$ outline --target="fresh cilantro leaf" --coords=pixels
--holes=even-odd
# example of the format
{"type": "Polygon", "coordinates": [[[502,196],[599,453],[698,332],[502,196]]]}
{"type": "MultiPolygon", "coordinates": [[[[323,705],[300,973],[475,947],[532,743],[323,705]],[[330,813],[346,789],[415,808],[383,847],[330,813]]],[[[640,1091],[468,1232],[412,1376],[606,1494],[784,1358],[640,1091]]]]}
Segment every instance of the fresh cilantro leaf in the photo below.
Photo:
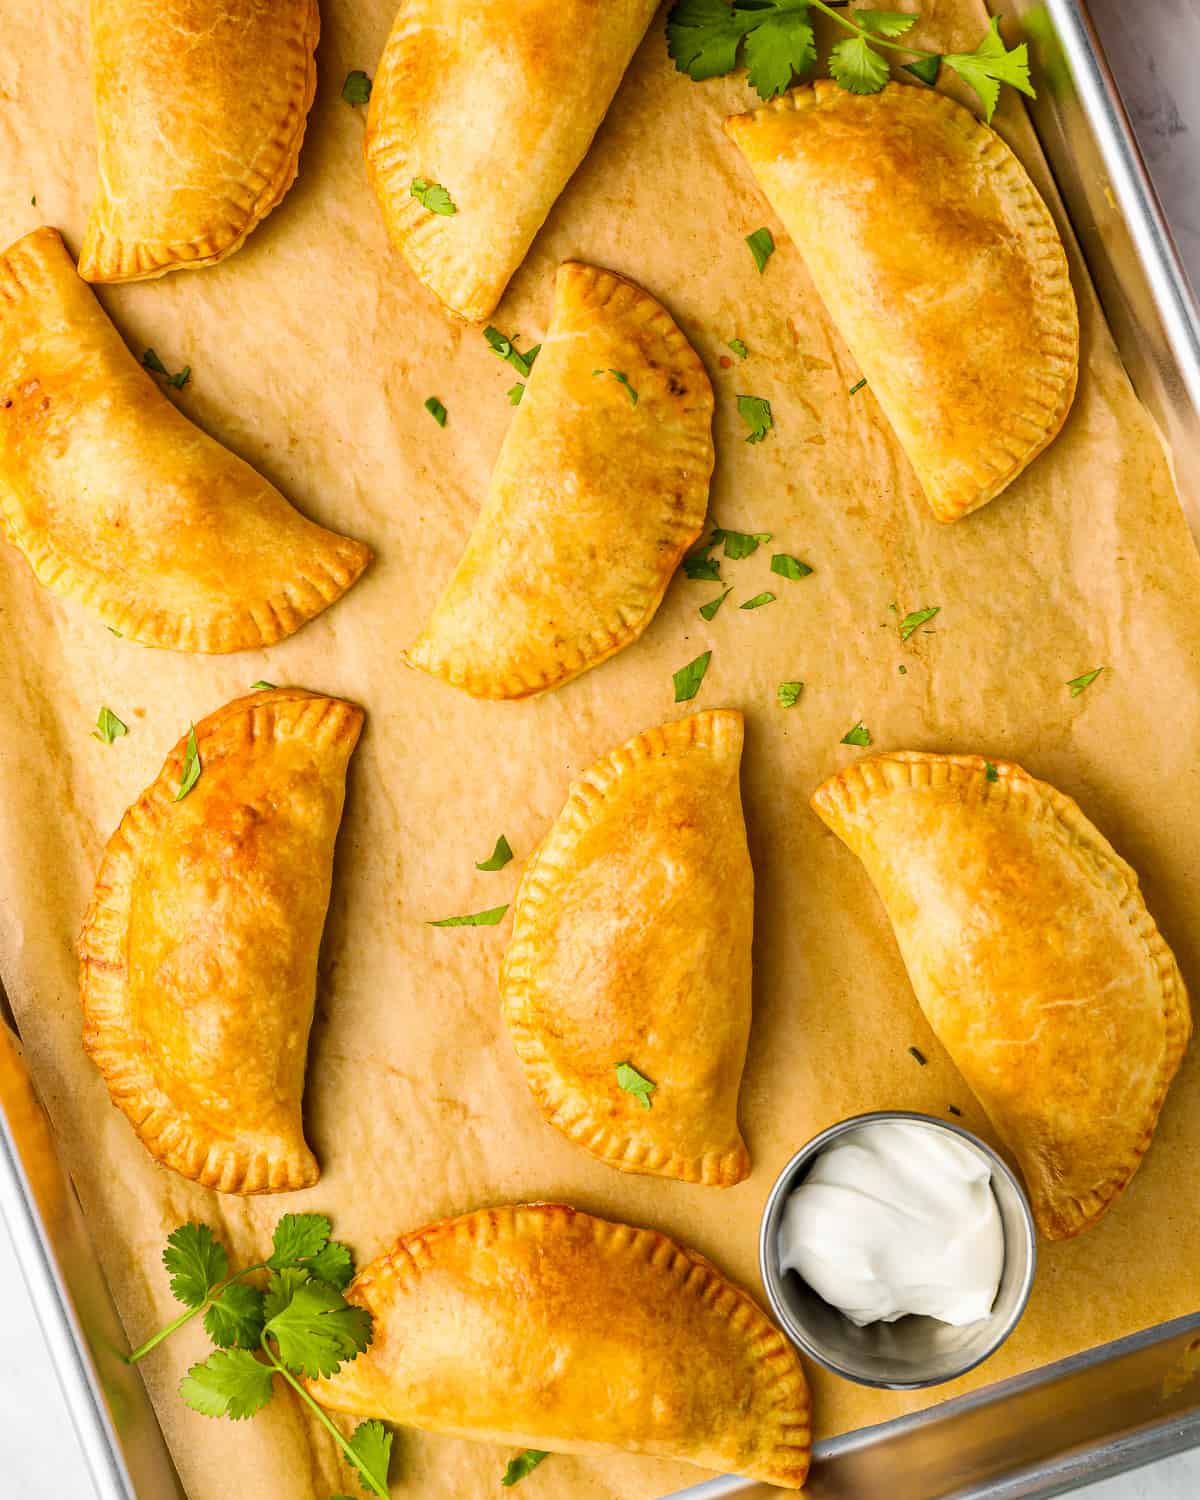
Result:
{"type": "Polygon", "coordinates": [[[990,123],[998,101],[1000,86],[1006,83],[1030,97],[1037,97],[1030,80],[1027,44],[1023,42],[1007,50],[999,31],[999,19],[992,16],[987,34],[972,53],[945,54],[943,59],[978,95],[984,107],[985,119],[990,123]]]}
{"type": "Polygon", "coordinates": [[[721,581],[719,561],[709,556],[716,543],[718,537],[714,534],[709,540],[684,557],[682,565],[686,577],[693,581],[721,581]]]}
{"type": "Polygon", "coordinates": [[[347,75],[342,86],[341,97],[347,103],[356,106],[366,104],[370,100],[372,89],[372,81],[366,72],[361,70],[352,70],[347,75]]]}
{"type": "Polygon", "coordinates": [[[170,1288],[173,1296],[190,1308],[198,1308],[204,1303],[210,1291],[228,1275],[229,1266],[227,1251],[214,1237],[208,1224],[190,1222],[177,1227],[168,1237],[162,1258],[164,1266],[170,1276],[170,1288]]]}
{"type": "Polygon", "coordinates": [[[775,601],[777,596],[772,592],[764,591],[739,605],[740,610],[754,610],[775,601]]]}
{"type": "Polygon", "coordinates": [[[735,338],[727,341],[727,347],[740,359],[746,359],[748,356],[748,349],[745,343],[740,339],[735,338]]]}
{"type": "Polygon", "coordinates": [[[852,21],[866,31],[892,39],[902,36],[912,27],[917,18],[914,14],[867,9],[853,11],[852,21]]]}
{"type": "Polygon", "coordinates": [[[106,629],[119,638],[123,638],[123,632],[117,628],[112,626],[106,626],[106,629]]]}
{"type": "Polygon", "coordinates": [[[1070,680],[1067,684],[1071,691],[1071,697],[1077,697],[1107,669],[1099,667],[1070,680]]]}
{"type": "Polygon", "coordinates": [[[811,575],[814,570],[810,565],[791,555],[785,554],[774,554],[771,559],[770,567],[772,572],[787,579],[794,581],[811,575]]]}
{"type": "Polygon", "coordinates": [[[749,443],[761,442],[773,426],[773,416],[769,402],[763,398],[751,395],[737,395],[737,406],[739,413],[751,430],[745,440],[749,443]]]}
{"type": "Polygon", "coordinates": [[[910,63],[903,64],[904,69],[912,74],[924,83],[931,86],[936,84],[942,59],[940,55],[935,54],[928,57],[920,58],[910,63]]]}
{"type": "Polygon", "coordinates": [[[330,1240],[318,1253],[305,1259],[304,1266],[317,1280],[326,1282],[342,1291],[354,1277],[353,1257],[348,1247],[341,1242],[330,1240]]]}
{"type": "Polygon", "coordinates": [[[482,871],[497,871],[505,867],[513,859],[513,853],[506,837],[502,834],[497,839],[492,854],[482,862],[476,862],[476,868],[482,871]]]}
{"type": "Polygon", "coordinates": [[[779,683],[777,691],[778,703],[785,708],[793,707],[799,701],[804,685],[802,681],[790,681],[779,683]]]}
{"type": "Polygon", "coordinates": [[[381,1490],[386,1490],[393,1436],[380,1421],[372,1419],[360,1422],[348,1442],[357,1462],[369,1477],[374,1480],[381,1490]]]}
{"type": "Polygon", "coordinates": [[[305,1259],[318,1253],[328,1241],[331,1233],[331,1223],[327,1216],[315,1213],[289,1213],[282,1216],[276,1226],[273,1237],[273,1251],[266,1264],[273,1270],[299,1265],[305,1259]]]}
{"type": "Polygon", "coordinates": [[[245,1349],[254,1349],[258,1347],[265,1319],[263,1293],[243,1282],[234,1282],[225,1288],[207,1310],[204,1317],[204,1326],[214,1344],[222,1348],[235,1346],[245,1349]]]}
{"type": "Polygon", "coordinates": [[[863,377],[850,388],[849,387],[848,395],[852,396],[865,387],[868,383],[866,377],[863,377]]]}
{"type": "Polygon", "coordinates": [[[479,926],[495,926],[501,921],[508,908],[507,904],[476,913],[430,921],[427,925],[438,927],[479,926]]]}
{"type": "Polygon", "coordinates": [[[748,69],[748,81],[764,101],[789,89],[795,75],[802,75],[810,71],[816,60],[816,48],[813,29],[806,17],[807,0],[793,4],[766,17],[746,35],[743,56],[748,69]]]}
{"type": "Polygon", "coordinates": [[[841,744],[867,748],[872,742],[870,732],[861,720],[842,737],[841,744]]]}
{"type": "Polygon", "coordinates": [[[297,1290],[311,1278],[307,1268],[303,1266],[290,1266],[277,1271],[271,1272],[264,1296],[264,1315],[268,1321],[286,1309],[290,1304],[297,1290]]]}
{"type": "Polygon", "coordinates": [[[549,1454],[545,1450],[528,1449],[509,1461],[501,1479],[502,1486],[511,1487],[532,1472],[549,1454]]]}
{"type": "Polygon", "coordinates": [[[669,13],[667,28],[668,53],[678,69],[697,81],[727,74],[736,66],[738,49],[744,34],[759,22],[754,14],[735,10],[724,0],[680,0],[669,13]]]}
{"type": "Polygon", "coordinates": [[[999,778],[998,768],[989,760],[985,760],[985,779],[989,782],[997,782],[999,778]]]}
{"type": "Polygon", "coordinates": [[[440,427],[445,428],[448,414],[447,409],[438,397],[432,396],[423,401],[424,408],[429,412],[440,427]]]}
{"type": "Polygon", "coordinates": [[[930,606],[907,614],[899,624],[899,633],[902,641],[907,641],[917,629],[940,613],[940,606],[930,606]]]}
{"type": "Polygon", "coordinates": [[[617,1063],[615,1068],[618,1085],[623,1090],[635,1096],[644,1110],[651,1109],[651,1096],[658,1086],[642,1075],[633,1065],[626,1061],[617,1063]]]}
{"type": "Polygon", "coordinates": [[[732,591],[731,587],[725,589],[723,593],[699,608],[699,612],[706,621],[710,621],[714,618],[724,601],[732,591]]]}
{"type": "Polygon", "coordinates": [[[323,1282],[309,1279],[296,1287],[290,1301],[267,1321],[263,1335],[274,1340],[280,1361],[293,1373],[311,1378],[334,1375],[344,1360],[350,1360],[367,1348],[371,1340],[371,1315],[365,1309],[348,1304],[338,1289],[323,1282]]]}
{"type": "Polygon", "coordinates": [[[745,237],[745,241],[750,249],[758,271],[762,274],[769,259],[774,252],[776,248],[773,236],[769,228],[762,227],[745,237]]]}
{"type": "Polygon", "coordinates": [[[270,1401],[273,1391],[273,1376],[270,1368],[245,1349],[218,1349],[206,1360],[191,1367],[180,1383],[179,1394],[190,1408],[207,1416],[241,1420],[252,1416],[270,1401]]]}
{"type": "Polygon", "coordinates": [[[515,339],[506,336],[490,324],[484,331],[484,336],[491,349],[497,356],[511,365],[522,379],[528,379],[533,365],[540,350],[540,344],[523,353],[515,348],[515,339]]]}
{"type": "Polygon", "coordinates": [[[728,530],[723,528],[714,528],[710,545],[723,544],[724,555],[734,561],[742,560],[752,555],[760,544],[768,543],[773,539],[771,533],[748,533],[728,530]]]}
{"type": "Polygon", "coordinates": [[[625,388],[630,398],[632,405],[637,406],[639,397],[637,390],[632,386],[627,376],[624,372],[613,369],[608,370],[615,380],[625,388]]]}
{"type": "Polygon", "coordinates": [[[507,395],[510,405],[515,406],[519,406],[525,390],[525,386],[521,382],[517,382],[507,390],[507,395]]]}
{"type": "Polygon", "coordinates": [[[439,183],[432,183],[422,178],[414,178],[410,186],[410,195],[416,198],[428,211],[445,216],[457,214],[457,208],[446,188],[439,183]]]}
{"type": "Polygon", "coordinates": [[[838,41],[830,51],[828,62],[831,75],[842,87],[855,94],[872,94],[880,91],[890,79],[890,71],[887,63],[862,35],[838,41]]]}
{"type": "Polygon", "coordinates": [[[187,384],[191,374],[190,366],[186,366],[174,375],[169,372],[156,352],[153,348],[147,348],[144,352],[141,362],[145,368],[166,378],[167,383],[177,389],[181,389],[187,384]]]}
{"type": "Polygon", "coordinates": [[[187,796],[199,780],[203,769],[196,738],[194,725],[190,727],[186,745],[180,784],[173,799],[178,802],[187,796]]]}
{"type": "Polygon", "coordinates": [[[106,706],[102,706],[98,714],[96,728],[91,732],[94,737],[106,744],[112,744],[115,739],[125,736],[128,732],[127,725],[122,721],[106,706]]]}
{"type": "Polygon", "coordinates": [[[276,685],[264,680],[257,680],[250,688],[250,692],[267,691],[273,691],[276,685]]]}
{"type": "Polygon", "coordinates": [[[900,675],[907,675],[908,669],[906,665],[902,664],[898,666],[898,671],[900,675]]]}
{"type": "Polygon", "coordinates": [[[701,685],[710,663],[712,652],[710,650],[703,653],[685,666],[673,673],[674,699],[676,703],[689,701],[694,699],[701,685]]]}
{"type": "Polygon", "coordinates": [[[919,1065],[923,1067],[927,1065],[927,1059],[919,1049],[912,1045],[907,1048],[909,1053],[919,1065]]]}

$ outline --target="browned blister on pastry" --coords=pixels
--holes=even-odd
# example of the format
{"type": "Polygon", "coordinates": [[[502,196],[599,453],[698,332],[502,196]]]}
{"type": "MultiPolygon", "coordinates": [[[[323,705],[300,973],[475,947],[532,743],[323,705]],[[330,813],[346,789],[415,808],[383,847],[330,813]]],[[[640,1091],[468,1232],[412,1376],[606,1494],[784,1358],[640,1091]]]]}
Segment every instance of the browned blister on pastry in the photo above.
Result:
{"type": "Polygon", "coordinates": [[[1101,1218],[1129,1182],[1149,1145],[1169,1085],[1179,1066],[1192,1031],[1188,999],[1176,962],[1143,903],[1135,874],[1071,799],[1009,762],[990,763],[976,756],[900,752],[869,757],[822,784],[812,799],[817,813],[863,861],[889,915],[918,1000],[935,1031],[1022,1168],[1040,1230],[1054,1240],[1075,1235],[1101,1218]]]}
{"type": "Polygon", "coordinates": [[[1078,318],[1065,252],[1053,219],[1023,167],[1001,138],[967,109],[935,91],[893,82],[876,95],[854,95],[830,81],[818,81],[725,124],[802,255],[813,280],[902,445],[939,521],[953,521],[993,499],[1051,442],[1063,425],[1074,394],[1079,356],[1078,318]]]}
{"type": "Polygon", "coordinates": [[[717,1186],[733,1185],[748,1175],[751,1163],[737,1124],[737,1101],[750,1028],[753,878],[738,787],[744,723],[737,711],[717,709],[643,733],[599,760],[571,785],[565,808],[528,865],[516,900],[513,931],[501,976],[504,1017],[531,1089],[547,1119],[583,1148],[622,1171],[649,1173],[717,1186]],[[621,1087],[622,1063],[654,1087],[641,1093],[621,1087]]]}
{"type": "Polygon", "coordinates": [[[371,560],[368,547],[309,522],[254,469],[189,422],[135,359],[74,267],[57,232],[40,228],[0,254],[0,511],[7,535],[24,553],[40,583],[95,610],[115,632],[148,646],[217,654],[269,645],[292,633],[342,595],[371,560]]]}
{"type": "Polygon", "coordinates": [[[362,727],[363,711],[352,704],[290,687],[238,698],[195,726],[200,776],[181,798],[189,762],[187,736],[174,749],[156,780],[128,810],[105,851],[79,943],[85,1046],[147,1149],[164,1164],[210,1188],[233,1193],[281,1192],[312,1185],[320,1173],[302,1132],[301,1109],[308,1036],[314,1009],[318,951],[330,894],[334,845],[342,813],[346,767],[362,727]]]}
{"type": "Polygon", "coordinates": [[[699,358],[672,318],[656,300],[628,280],[595,267],[568,262],[557,272],[555,314],[504,442],[467,548],[423,631],[404,659],[480,698],[519,698],[556,687],[614,655],[641,635],[653,617],[681,558],[703,528],[713,462],[711,385],[699,358]]]}
{"type": "Polygon", "coordinates": [[[277,206],[296,177],[299,153],[316,84],[315,50],[319,34],[318,0],[90,0],[91,47],[99,180],[80,257],[80,273],[91,282],[117,282],[158,277],[176,268],[209,266],[237,250],[251,231],[277,206]]]}
{"type": "Polygon", "coordinates": [[[450,310],[473,322],[490,316],[558,196],[584,156],[655,10],[654,0],[525,0],[515,6],[503,0],[402,0],[373,84],[365,143],[367,170],[390,238],[420,278],[450,310]],[[434,213],[412,192],[414,181],[443,187],[455,212],[434,213]]]}
{"type": "Polygon", "coordinates": [[[726,1280],[706,1259],[653,1231],[603,1220],[565,1206],[541,1203],[485,1209],[402,1236],[392,1250],[360,1273],[345,1295],[373,1313],[372,1345],[331,1378],[307,1383],[314,1397],[332,1409],[485,1441],[575,1454],[620,1449],[683,1461],[797,1490],[806,1480],[811,1446],[810,1397],[797,1353],[747,1294],[726,1280]]]}

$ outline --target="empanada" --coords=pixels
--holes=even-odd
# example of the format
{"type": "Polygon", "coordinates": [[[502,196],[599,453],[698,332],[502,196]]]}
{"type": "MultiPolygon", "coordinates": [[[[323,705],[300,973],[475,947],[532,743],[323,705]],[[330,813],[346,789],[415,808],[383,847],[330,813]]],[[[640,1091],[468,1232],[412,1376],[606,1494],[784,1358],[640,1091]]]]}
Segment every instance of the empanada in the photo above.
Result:
{"type": "Polygon", "coordinates": [[[558,270],[554,318],[502,446],[484,503],[460,563],[405,661],[482,698],[519,698],[561,685],[636,640],[652,619],[683,554],[702,530],[713,463],[711,386],[698,356],[662,305],[629,281],[596,267],[569,262],[558,270]]]}
{"type": "Polygon", "coordinates": [[[98,187],[81,252],[79,273],[93,283],[156,278],[175,268],[209,266],[240,248],[246,237],[281,200],[296,177],[298,157],[316,84],[315,49],[319,34],[318,0],[90,0],[93,89],[98,152],[98,187]]]}
{"type": "Polygon", "coordinates": [[[1039,1227],[1051,1240],[1072,1236],[1099,1220],[1127,1184],[1148,1147],[1169,1084],[1180,1064],[1192,1029],[1188,999],[1174,959],[1146,909],[1134,874],[1072,800],[1009,762],[990,763],[976,756],[902,752],[869,757],[822,784],[812,799],[817,813],[862,860],[884,903],[918,999],[933,1028],[1022,1168],[1039,1227]]]}
{"type": "Polygon", "coordinates": [[[485,1209],[413,1232],[357,1276],[346,1296],[373,1313],[372,1345],[330,1379],[308,1382],[310,1392],[329,1408],[479,1440],[576,1453],[621,1449],[684,1461],[796,1490],[805,1483],[811,1449],[810,1398],[799,1356],[748,1295],[724,1279],[706,1259],[651,1230],[606,1221],[562,1205],[540,1203],[485,1209]]]}
{"type": "Polygon", "coordinates": [[[368,176],[381,207],[388,235],[418,276],[450,310],[473,322],[490,316],[562,189],[582,160],[656,8],[654,0],[527,0],[516,6],[500,0],[402,0],[374,81],[365,140],[368,176]],[[412,190],[423,183],[443,188],[449,199],[442,212],[431,211],[412,190]]]}
{"type": "Polygon", "coordinates": [[[330,893],[334,845],[342,813],[346,767],[362,727],[363,713],[352,704],[291,687],[238,698],[194,727],[201,774],[188,791],[189,736],[174,748],[157,779],[127,811],[103,856],[79,943],[85,1046],[149,1152],[172,1169],[218,1191],[245,1194],[295,1190],[316,1182],[319,1168],[303,1137],[301,1106],[308,1036],[314,1008],[318,951],[330,893]]]}
{"type": "Polygon", "coordinates": [[[599,760],[570,786],[566,806],[524,872],[501,978],[504,1017],[533,1094],[547,1119],[585,1149],[617,1168],[723,1187],[746,1178],[751,1164],[737,1124],[737,1099],[751,1021],[753,879],[738,788],[744,722],[736,710],[703,712],[640,735],[599,760]]]}
{"type": "Polygon", "coordinates": [[[951,522],[993,499],[1051,442],[1064,423],[1075,390],[1079,348],[1078,318],[1065,252],[1053,219],[1019,161],[996,133],[957,102],[932,90],[892,82],[877,94],[855,95],[829,81],[818,81],[725,124],[803,256],[813,280],[913,466],[937,519],[951,522]]]}
{"type": "Polygon", "coordinates": [[[8,537],[23,551],[39,581],[55,592],[94,608],[115,632],[146,645],[213,654],[269,645],[289,635],[341,596],[366,567],[371,554],[365,545],[325,530],[302,517],[271,484],[183,416],[129,351],[74,267],[57,232],[39,228],[0,255],[0,511],[8,537]]]}

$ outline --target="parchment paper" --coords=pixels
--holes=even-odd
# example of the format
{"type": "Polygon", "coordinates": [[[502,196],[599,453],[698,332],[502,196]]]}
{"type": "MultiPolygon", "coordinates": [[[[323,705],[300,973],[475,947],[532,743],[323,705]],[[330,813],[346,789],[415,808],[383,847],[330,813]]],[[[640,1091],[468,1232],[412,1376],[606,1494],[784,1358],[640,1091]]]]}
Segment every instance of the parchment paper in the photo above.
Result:
{"type": "MultiPolygon", "coordinates": [[[[1132,394],[1077,260],[1084,347],[1080,390],[1064,434],[1003,498],[948,530],[936,525],[867,388],[814,293],[799,258],[720,131],[721,116],[753,101],[742,76],[695,86],[670,67],[658,17],[581,169],[562,197],[493,321],[531,345],[546,329],[557,262],[575,256],[627,273],[664,300],[707,361],[718,395],[712,516],[728,527],[773,532],[774,545],[723,569],[736,590],[711,624],[696,612],[718,588],[678,579],[641,642],[563,689],[520,704],[479,703],[397,662],[458,558],[511,412],[504,393],[514,378],[475,330],[451,322],[388,249],[359,159],[363,117],[338,97],[349,68],[373,70],[392,17],[392,0],[326,0],[317,97],[297,183],[281,207],[224,266],[100,294],[132,347],[193,368],[180,407],[270,477],[310,516],[371,542],[379,560],[343,601],[278,649],[221,659],[156,653],[114,638],[94,616],[39,589],[16,551],[0,549],[0,962],[36,1075],[49,1104],[132,1340],[175,1312],[159,1257],[165,1232],[188,1216],[213,1222],[241,1258],[256,1260],[280,1212],[326,1210],[364,1264],[404,1229],[504,1199],[552,1198],[675,1234],[757,1289],[755,1242],[762,1201],[786,1156],[830,1121],[872,1107],[961,1112],[989,1140],[990,1128],[920,1015],[881,910],[860,867],[806,808],[816,782],[860,754],[838,740],[860,718],[876,744],[1010,756],[1073,795],[1142,875],[1148,901],[1195,989],[1200,978],[1200,570],[1154,429],[1132,394]],[[367,706],[368,727],[351,769],[309,1064],[305,1115],[325,1175],[309,1193],[246,1202],[210,1195],[150,1162],[81,1050],[73,945],[102,844],[188,724],[263,678],[338,693],[367,706]],[[754,1027],[741,1101],[754,1174],[729,1192],[617,1174],[544,1125],[499,1022],[496,975],[509,929],[432,929],[425,920],[509,901],[526,858],[561,807],[569,778],[631,733],[675,716],[671,672],[710,647],[713,661],[695,706],[737,705],[748,716],[743,788],[757,883],[754,1027]],[[742,391],[770,398],[777,425],[765,442],[747,446],[733,397],[742,391]],[[766,223],[780,247],[760,277],[742,237],[766,223]],[[769,575],[770,551],[795,552],[816,570],[800,583],[769,575]],[[89,736],[101,703],[131,726],[112,747],[89,736]],[[900,644],[898,611],[941,606],[929,629],[900,644]],[[518,856],[501,874],[474,870],[504,831],[518,856]],[[776,706],[776,684],[799,677],[807,684],[794,710],[776,706]],[[1103,664],[1102,677],[1075,699],[1065,680],[1103,664]],[[749,613],[735,606],[769,585],[779,602],[749,613]],[[445,431],[421,407],[432,394],[449,407],[445,431]],[[752,351],[739,363],[724,346],[736,336],[752,351]]],[[[870,1391],[811,1371],[820,1434],[884,1419],[1195,1308],[1200,1284],[1194,1230],[1200,1171],[1200,1093],[1193,1056],[1173,1086],[1148,1160],[1113,1214],[1075,1243],[1044,1247],[1031,1308],[1008,1346],[965,1381],[915,1396],[870,1391]]],[[[94,181],[84,4],[0,0],[0,238],[5,244],[44,219],[78,246],[94,181]]],[[[173,1387],[207,1343],[195,1326],[142,1366],[192,1500],[357,1493],[323,1436],[282,1395],[253,1422],[215,1424],[184,1409],[173,1387]]],[[[397,1437],[393,1493],[422,1500],[495,1496],[504,1452],[404,1430],[397,1437]]],[[[697,1470],[652,1460],[551,1458],[521,1486],[527,1500],[644,1500],[702,1478],[697,1470]]],[[[926,37],[945,48],[977,41],[983,12],[970,0],[925,1],[926,37]]],[[[999,123],[1046,186],[1025,116],[1009,98],[999,123]]]]}

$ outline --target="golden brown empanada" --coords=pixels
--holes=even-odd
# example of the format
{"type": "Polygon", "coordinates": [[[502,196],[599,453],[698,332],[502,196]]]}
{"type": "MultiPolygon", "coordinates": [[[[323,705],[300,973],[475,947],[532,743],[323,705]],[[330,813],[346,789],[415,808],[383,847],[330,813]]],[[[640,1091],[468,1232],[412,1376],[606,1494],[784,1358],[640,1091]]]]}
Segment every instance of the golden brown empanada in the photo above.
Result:
{"type": "Polygon", "coordinates": [[[209,266],[233,252],[282,199],[296,177],[298,157],[316,84],[315,49],[319,34],[318,0],[90,0],[92,63],[99,180],[80,259],[80,274],[93,283],[155,278],[177,268],[209,266]]]}
{"type": "Polygon", "coordinates": [[[794,1489],[804,1485],[811,1450],[810,1397],[796,1352],[747,1294],[724,1279],[706,1259],[653,1231],[606,1221],[562,1205],[541,1203],[485,1209],[413,1232],[359,1274],[345,1295],[373,1313],[373,1343],[332,1378],[307,1383],[314,1397],[330,1408],[469,1438],[563,1452],[623,1450],[680,1460],[794,1489]]]}
{"type": "Polygon", "coordinates": [[[753,878],[738,787],[744,724],[740,712],[719,709],[698,714],[639,735],[598,761],[570,786],[566,807],[528,864],[515,905],[514,927],[500,977],[504,1017],[533,1094],[548,1120],[589,1152],[623,1171],[648,1173],[721,1187],[746,1178],[751,1165],[737,1122],[737,1098],[750,1028],[753,878]],[[649,1095],[621,1087],[619,1064],[628,1064],[654,1087],[649,1095]]]}
{"type": "Polygon", "coordinates": [[[517,7],[499,0],[402,0],[374,81],[365,140],[367,169],[390,238],[420,278],[450,310],[471,321],[483,321],[491,314],[559,194],[582,160],[656,8],[654,0],[523,0],[517,7]],[[432,212],[412,193],[414,182],[443,187],[455,212],[432,212]]]}
{"type": "Polygon", "coordinates": [[[1166,1092],[1186,1049],[1192,1026],[1187,997],[1176,963],[1143,903],[1135,875],[1071,799],[1009,762],[995,762],[995,779],[989,779],[988,762],[976,756],[900,752],[869,757],[823,783],[812,799],[817,813],[862,860],[886,907],[918,999],[931,1025],[1022,1167],[1040,1230],[1050,1239],[1070,1237],[1099,1220],[1126,1186],[1148,1147],[1166,1092]]]}
{"type": "Polygon", "coordinates": [[[1065,252],[1050,213],[1016,157],[992,129],[950,98],[923,88],[892,83],[875,95],[853,95],[830,81],[817,81],[725,123],[804,258],[813,280],[908,456],[938,520],[953,521],[996,497],[1057,435],[1072,403],[1078,366],[1078,318],[1065,252]]]}
{"type": "Polygon", "coordinates": [[[519,698],[558,686],[610,657],[640,636],[653,617],[683,554],[702,530],[713,463],[711,386],[698,356],[662,305],[633,283],[596,267],[567,262],[557,274],[554,318],[502,447],[485,501],[459,565],[405,661],[482,698],[519,698]]]}
{"type": "Polygon", "coordinates": [[[329,898],[334,845],[342,813],[346,767],[362,727],[363,711],[352,704],[291,687],[238,698],[194,727],[201,776],[185,794],[189,739],[180,740],[155,781],[128,810],[105,851],[80,939],[84,1041],[112,1095],[154,1157],[181,1174],[225,1193],[265,1193],[298,1189],[316,1182],[319,1168],[302,1135],[301,1106],[308,1036],[314,1008],[318,951],[329,898]]]}
{"type": "Polygon", "coordinates": [[[39,228],[0,255],[0,511],[8,537],[22,550],[41,584],[97,610],[113,631],[146,645],[213,654],[269,645],[289,635],[341,596],[366,567],[371,554],[365,545],[325,530],[302,517],[271,484],[182,415],[130,353],[86,284],[78,276],[57,232],[39,228]]]}

